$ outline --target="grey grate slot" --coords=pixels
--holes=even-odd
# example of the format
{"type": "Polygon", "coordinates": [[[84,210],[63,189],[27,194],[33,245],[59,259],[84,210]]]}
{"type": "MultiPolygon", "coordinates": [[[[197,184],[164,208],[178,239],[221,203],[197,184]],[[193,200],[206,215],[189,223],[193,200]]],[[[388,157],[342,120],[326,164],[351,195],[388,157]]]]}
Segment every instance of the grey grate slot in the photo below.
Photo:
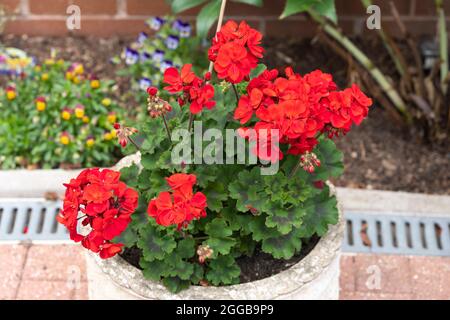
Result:
{"type": "Polygon", "coordinates": [[[53,240],[69,240],[68,231],[61,225],[56,222],[56,216],[60,209],[62,204],[60,201],[52,202],[39,199],[24,199],[14,200],[6,199],[0,201],[0,241],[53,240]]]}
{"type": "Polygon", "coordinates": [[[374,215],[373,213],[355,212],[345,212],[346,226],[352,225],[352,235],[353,243],[349,241],[348,233],[351,230],[346,230],[343,245],[343,252],[366,253],[376,253],[410,255],[450,256],[450,217],[401,216],[392,214],[386,215],[374,215]]]}

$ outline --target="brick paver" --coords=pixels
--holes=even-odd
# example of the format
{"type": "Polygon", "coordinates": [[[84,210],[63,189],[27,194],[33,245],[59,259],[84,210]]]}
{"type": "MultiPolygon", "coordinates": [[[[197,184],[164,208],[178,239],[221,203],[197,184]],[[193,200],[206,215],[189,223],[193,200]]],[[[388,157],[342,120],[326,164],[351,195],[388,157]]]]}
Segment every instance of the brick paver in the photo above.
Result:
{"type": "MultiPolygon", "coordinates": [[[[341,260],[340,299],[347,300],[386,299],[390,300],[405,299],[443,299],[450,300],[450,258],[360,254],[344,254],[341,260]]],[[[83,300],[88,299],[88,285],[86,277],[86,265],[82,247],[71,245],[0,245],[0,273],[4,276],[0,277],[0,300],[9,299],[68,299],[83,300]]]]}
{"type": "Polygon", "coordinates": [[[439,299],[450,300],[450,258],[438,257],[433,257],[359,254],[344,254],[341,260],[341,272],[340,285],[341,289],[340,298],[346,300],[386,299],[390,300],[405,299],[439,299]]]}

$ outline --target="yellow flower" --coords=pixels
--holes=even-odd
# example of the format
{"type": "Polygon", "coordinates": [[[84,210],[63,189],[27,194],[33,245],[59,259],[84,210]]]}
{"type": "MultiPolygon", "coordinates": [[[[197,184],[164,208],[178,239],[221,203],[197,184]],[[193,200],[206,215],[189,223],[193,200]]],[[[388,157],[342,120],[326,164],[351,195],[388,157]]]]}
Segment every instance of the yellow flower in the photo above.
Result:
{"type": "Polygon", "coordinates": [[[76,75],[73,79],[73,83],[75,84],[79,84],[81,81],[81,79],[77,76],[76,75]]]}
{"type": "Polygon", "coordinates": [[[76,118],[82,119],[83,118],[85,113],[84,112],[84,108],[78,107],[76,107],[75,110],[75,114],[76,118]]]}
{"type": "Polygon", "coordinates": [[[62,118],[67,121],[68,119],[69,121],[71,117],[71,113],[69,111],[65,110],[63,110],[61,114],[62,118]]]}
{"type": "Polygon", "coordinates": [[[77,64],[73,70],[76,75],[80,75],[84,73],[84,68],[82,64],[77,64]]]}
{"type": "Polygon", "coordinates": [[[63,134],[60,136],[60,140],[61,144],[66,145],[68,145],[70,142],[70,138],[67,134],[63,134]]]}
{"type": "Polygon", "coordinates": [[[117,138],[117,131],[114,129],[113,128],[110,132],[110,133],[112,137],[113,138],[117,138]]]}
{"type": "Polygon", "coordinates": [[[84,116],[82,119],[83,123],[89,123],[90,120],[88,116],[84,116]]]}
{"type": "Polygon", "coordinates": [[[113,113],[109,113],[107,117],[108,122],[112,124],[116,123],[117,122],[117,118],[116,114],[112,112],[113,113]]]}
{"type": "Polygon", "coordinates": [[[55,63],[54,59],[46,59],[45,62],[46,65],[53,65],[55,63]]]}
{"type": "Polygon", "coordinates": [[[48,73],[44,73],[41,75],[41,79],[44,81],[47,81],[49,78],[49,74],[48,73]]]}
{"type": "Polygon", "coordinates": [[[110,132],[106,132],[104,135],[104,139],[108,141],[112,140],[113,138],[112,134],[110,132]]]}
{"type": "Polygon", "coordinates": [[[66,73],[66,79],[68,80],[72,80],[74,78],[74,74],[72,72],[68,71],[66,73]]]}
{"type": "Polygon", "coordinates": [[[41,112],[45,111],[46,107],[46,103],[42,101],[36,101],[36,109],[40,112],[41,112]]]}
{"type": "Polygon", "coordinates": [[[107,98],[105,98],[101,101],[102,105],[105,105],[103,106],[108,107],[110,106],[112,102],[111,99],[107,98]]]}
{"type": "Polygon", "coordinates": [[[86,141],[86,146],[90,148],[91,147],[94,145],[95,141],[93,138],[88,138],[86,141]]]}
{"type": "Polygon", "coordinates": [[[15,99],[16,97],[16,92],[13,90],[7,90],[6,92],[6,96],[9,101],[10,99],[10,101],[15,99]]]}
{"type": "Polygon", "coordinates": [[[34,71],[36,72],[40,72],[42,69],[42,67],[38,65],[36,67],[35,65],[34,71]]]}
{"type": "Polygon", "coordinates": [[[100,86],[100,81],[98,80],[91,80],[90,84],[91,86],[91,88],[96,89],[98,89],[100,86]]]}
{"type": "Polygon", "coordinates": [[[57,62],[58,65],[60,66],[64,65],[64,60],[63,59],[59,59],[57,62]]]}

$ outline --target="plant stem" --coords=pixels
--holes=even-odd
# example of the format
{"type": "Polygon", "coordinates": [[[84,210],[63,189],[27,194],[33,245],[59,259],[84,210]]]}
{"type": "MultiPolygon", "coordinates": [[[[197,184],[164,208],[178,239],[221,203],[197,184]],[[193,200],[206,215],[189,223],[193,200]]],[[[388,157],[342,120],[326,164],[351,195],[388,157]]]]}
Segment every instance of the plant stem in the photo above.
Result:
{"type": "Polygon", "coordinates": [[[171,143],[172,143],[171,134],[170,129],[169,128],[164,114],[162,114],[162,117],[164,124],[165,127],[168,135],[168,137],[171,143]]]}
{"type": "MultiPolygon", "coordinates": [[[[402,53],[398,47],[392,39],[389,34],[385,32],[384,28],[381,25],[381,29],[378,30],[379,35],[383,42],[383,43],[391,58],[394,62],[396,66],[397,70],[401,76],[407,78],[408,83],[410,83],[411,77],[409,73],[406,61],[402,53]]],[[[368,7],[372,5],[372,0],[361,0],[364,7],[368,7]]]]}
{"type": "Polygon", "coordinates": [[[234,83],[232,83],[232,87],[236,97],[237,103],[239,103],[240,98],[236,87],[234,83]]]}
{"type": "Polygon", "coordinates": [[[289,175],[288,178],[289,179],[293,178],[294,176],[297,172],[301,166],[301,157],[299,157],[299,161],[298,162],[294,168],[289,175]]]}
{"type": "Polygon", "coordinates": [[[438,33],[439,37],[440,54],[441,64],[441,82],[442,90],[445,97],[447,90],[447,77],[449,72],[448,49],[448,37],[447,33],[446,24],[445,13],[443,7],[443,0],[435,0],[435,3],[439,21],[438,27],[439,29],[438,33]]]}
{"type": "Polygon", "coordinates": [[[140,151],[140,147],[138,145],[131,136],[128,136],[128,140],[136,147],[138,151],[140,151]]]}
{"type": "MultiPolygon", "coordinates": [[[[217,33],[220,31],[223,21],[227,0],[222,0],[221,6],[219,14],[217,26],[216,30],[215,37],[217,37],[217,33]]],[[[212,72],[213,68],[213,62],[211,61],[209,65],[209,72],[212,72]]]]}
{"type": "Polygon", "coordinates": [[[194,114],[190,113],[189,121],[188,126],[188,132],[190,133],[192,129],[194,117],[194,114]]]}
{"type": "Polygon", "coordinates": [[[354,58],[367,70],[391,101],[399,112],[403,114],[407,121],[410,122],[411,116],[408,111],[405,103],[397,91],[393,86],[391,82],[357,46],[349,39],[345,36],[335,27],[326,22],[321,16],[312,10],[308,10],[310,16],[323,27],[324,31],[351,53],[354,58]]]}

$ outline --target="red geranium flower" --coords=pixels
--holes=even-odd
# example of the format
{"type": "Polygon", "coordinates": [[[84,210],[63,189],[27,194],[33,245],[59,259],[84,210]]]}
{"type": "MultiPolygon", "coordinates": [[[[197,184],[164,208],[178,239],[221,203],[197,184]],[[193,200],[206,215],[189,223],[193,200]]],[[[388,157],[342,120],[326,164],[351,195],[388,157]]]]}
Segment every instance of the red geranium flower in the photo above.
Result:
{"type": "Polygon", "coordinates": [[[82,171],[76,179],[72,179],[66,186],[66,192],[63,207],[56,219],[70,231],[70,238],[76,242],[81,242],[84,247],[94,252],[99,253],[101,258],[105,259],[113,256],[121,251],[122,244],[114,244],[111,241],[125,230],[131,220],[131,215],[137,207],[138,201],[138,195],[136,191],[126,186],[126,184],[120,181],[120,172],[107,169],[101,171],[98,169],[87,169],[82,171]],[[79,231],[85,229],[85,231],[79,231]]]}
{"type": "Polygon", "coordinates": [[[193,193],[193,187],[196,182],[196,176],[182,173],[177,173],[166,179],[166,180],[172,190],[171,192],[166,191],[161,193],[154,199],[150,201],[147,211],[149,215],[154,218],[157,223],[163,226],[177,225],[179,229],[180,229],[194,219],[198,219],[206,216],[207,198],[202,192],[193,193]]]}
{"type": "Polygon", "coordinates": [[[181,72],[180,74],[176,68],[171,68],[167,69],[164,75],[164,82],[168,84],[164,89],[173,94],[176,93],[180,93],[178,100],[179,105],[183,106],[186,102],[190,103],[190,112],[193,114],[199,114],[204,108],[211,109],[216,105],[216,102],[212,100],[215,94],[214,87],[206,82],[210,77],[210,73],[206,73],[204,79],[197,77],[191,70],[192,64],[182,66],[181,72]]]}
{"type": "MultiPolygon", "coordinates": [[[[248,122],[255,114],[258,119],[253,128],[254,134],[245,133],[244,137],[256,143],[253,152],[262,160],[278,161],[283,158],[283,154],[273,142],[275,137],[278,143],[288,145],[287,154],[301,155],[312,151],[318,142],[317,138],[323,132],[327,132],[329,137],[348,132],[353,123],[358,125],[367,116],[372,100],[363,94],[358,86],[354,85],[350,88],[343,91],[336,91],[337,87],[330,75],[317,70],[303,76],[295,73],[292,68],[286,68],[284,77],[279,77],[276,70],[266,71],[250,81],[247,87],[247,95],[242,95],[234,114],[234,118],[244,124],[248,122]],[[280,130],[277,136],[272,135],[267,138],[262,133],[272,129],[280,130]],[[263,150],[269,150],[268,154],[263,150]]],[[[246,129],[241,132],[251,132],[246,129]]]]}
{"type": "Polygon", "coordinates": [[[196,78],[195,73],[191,71],[192,67],[192,64],[187,64],[182,67],[181,74],[176,68],[172,67],[167,69],[164,74],[163,82],[170,85],[163,88],[171,93],[176,93],[182,91],[185,86],[191,84],[196,78]]]}
{"type": "Polygon", "coordinates": [[[214,38],[212,45],[208,52],[208,56],[210,61],[214,62],[214,69],[217,73],[218,79],[224,79],[229,82],[235,84],[240,82],[249,76],[251,70],[256,67],[258,63],[258,59],[262,58],[264,50],[261,46],[262,35],[257,30],[250,28],[244,20],[239,25],[234,21],[230,20],[223,26],[214,38]]]}

